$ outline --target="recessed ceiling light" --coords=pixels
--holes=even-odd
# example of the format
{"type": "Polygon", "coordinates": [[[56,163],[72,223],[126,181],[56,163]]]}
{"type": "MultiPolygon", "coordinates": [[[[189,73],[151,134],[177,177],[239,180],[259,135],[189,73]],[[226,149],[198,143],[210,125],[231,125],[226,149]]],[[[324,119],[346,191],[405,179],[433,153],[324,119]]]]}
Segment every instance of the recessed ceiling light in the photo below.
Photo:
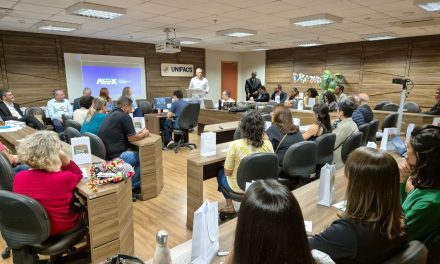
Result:
{"type": "Polygon", "coordinates": [[[66,13],[68,14],[86,17],[101,19],[113,19],[121,16],[126,14],[126,9],[122,8],[115,7],[103,5],[84,2],[80,2],[66,9],[66,13]]]}
{"type": "Polygon", "coordinates": [[[290,23],[299,26],[305,27],[322,26],[331,24],[336,23],[341,23],[343,19],[339,17],[335,16],[326,13],[315,15],[303,17],[290,19],[290,23]]]}
{"type": "Polygon", "coordinates": [[[81,25],[79,24],[69,23],[53,21],[43,20],[35,25],[38,29],[45,30],[56,31],[67,32],[71,32],[81,28],[81,25]]]}
{"type": "Polygon", "coordinates": [[[427,11],[431,12],[440,11],[440,1],[430,0],[415,0],[414,3],[414,5],[418,5],[421,8],[427,11]]]}
{"type": "Polygon", "coordinates": [[[267,48],[256,48],[252,49],[252,51],[265,51],[269,49],[267,48]]]}
{"type": "Polygon", "coordinates": [[[362,38],[369,41],[375,41],[382,40],[393,39],[397,37],[394,34],[390,33],[376,33],[374,34],[362,35],[362,38]]]}
{"type": "Polygon", "coordinates": [[[217,36],[222,36],[239,37],[246,37],[255,35],[257,32],[253,30],[244,29],[240,28],[235,28],[231,29],[218,31],[216,33],[217,36]]]}
{"type": "Polygon", "coordinates": [[[189,45],[196,44],[202,41],[200,40],[202,39],[194,38],[178,38],[177,40],[181,43],[179,44],[185,45],[189,45]]]}
{"type": "Polygon", "coordinates": [[[313,40],[309,41],[304,41],[295,43],[296,46],[301,47],[310,47],[322,45],[325,44],[321,41],[317,40],[313,40]]]}

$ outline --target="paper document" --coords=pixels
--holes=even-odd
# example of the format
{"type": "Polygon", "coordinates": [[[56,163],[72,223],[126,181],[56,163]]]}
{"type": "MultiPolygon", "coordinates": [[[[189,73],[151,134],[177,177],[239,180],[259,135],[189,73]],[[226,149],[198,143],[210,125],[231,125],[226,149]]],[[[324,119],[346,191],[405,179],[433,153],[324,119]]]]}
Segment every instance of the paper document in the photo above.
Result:
{"type": "Polygon", "coordinates": [[[337,208],[338,210],[345,211],[346,209],[346,200],[344,200],[344,201],[333,204],[333,207],[337,208]]]}
{"type": "Polygon", "coordinates": [[[92,159],[90,143],[90,138],[88,137],[77,137],[71,139],[71,147],[72,157],[73,161],[79,165],[82,164],[92,163],[92,159]]]}

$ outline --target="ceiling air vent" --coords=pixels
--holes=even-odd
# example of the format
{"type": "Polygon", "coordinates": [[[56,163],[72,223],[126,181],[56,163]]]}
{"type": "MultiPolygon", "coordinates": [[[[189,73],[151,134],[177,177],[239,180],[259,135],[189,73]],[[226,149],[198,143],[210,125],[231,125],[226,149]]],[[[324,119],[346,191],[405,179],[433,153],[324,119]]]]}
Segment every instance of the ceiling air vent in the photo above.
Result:
{"type": "Polygon", "coordinates": [[[424,19],[411,20],[407,20],[395,22],[390,23],[391,25],[400,27],[404,28],[417,27],[423,27],[436,25],[440,24],[440,18],[422,18],[424,19]]]}

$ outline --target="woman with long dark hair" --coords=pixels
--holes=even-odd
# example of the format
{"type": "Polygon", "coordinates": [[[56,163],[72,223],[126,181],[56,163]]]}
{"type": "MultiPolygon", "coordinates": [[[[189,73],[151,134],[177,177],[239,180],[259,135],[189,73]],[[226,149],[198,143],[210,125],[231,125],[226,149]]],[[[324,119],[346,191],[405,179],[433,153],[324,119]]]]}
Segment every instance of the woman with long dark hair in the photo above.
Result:
{"type": "Polygon", "coordinates": [[[315,100],[315,104],[321,103],[320,102],[320,98],[318,93],[316,89],[311,87],[306,90],[306,97],[304,98],[304,102],[306,106],[309,106],[310,104],[310,98],[313,98],[315,100]]]}
{"type": "Polygon", "coordinates": [[[338,110],[338,106],[337,99],[334,93],[328,92],[327,91],[324,95],[324,102],[328,105],[329,111],[330,112],[334,112],[338,110]]]}
{"type": "Polygon", "coordinates": [[[111,97],[109,95],[109,89],[104,87],[100,89],[100,92],[99,97],[100,97],[104,98],[107,102],[107,107],[109,112],[113,110],[114,106],[111,97]]]}
{"type": "Polygon", "coordinates": [[[329,112],[328,106],[325,104],[315,104],[312,109],[316,120],[316,122],[309,126],[308,130],[302,135],[305,141],[306,140],[313,140],[317,138],[319,136],[323,134],[331,132],[331,128],[329,112]]]}

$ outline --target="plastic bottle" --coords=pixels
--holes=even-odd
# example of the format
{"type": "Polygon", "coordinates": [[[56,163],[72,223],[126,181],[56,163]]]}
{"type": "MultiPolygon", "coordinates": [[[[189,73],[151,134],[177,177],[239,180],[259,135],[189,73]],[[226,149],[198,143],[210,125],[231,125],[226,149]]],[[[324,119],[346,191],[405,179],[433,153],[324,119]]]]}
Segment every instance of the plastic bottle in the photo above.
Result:
{"type": "Polygon", "coordinates": [[[165,230],[161,230],[157,232],[156,239],[156,247],[155,252],[153,258],[153,264],[172,264],[171,256],[170,251],[167,245],[168,235],[167,231],[165,230]]]}

